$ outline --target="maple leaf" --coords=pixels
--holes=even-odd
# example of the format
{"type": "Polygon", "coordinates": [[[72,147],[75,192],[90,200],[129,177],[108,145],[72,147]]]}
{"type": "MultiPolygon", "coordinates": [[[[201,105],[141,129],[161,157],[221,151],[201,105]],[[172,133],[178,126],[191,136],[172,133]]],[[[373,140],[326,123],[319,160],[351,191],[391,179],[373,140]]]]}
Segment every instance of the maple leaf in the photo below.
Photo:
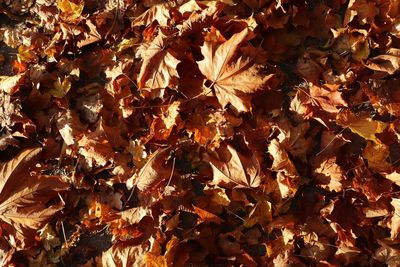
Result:
{"type": "MultiPolygon", "coordinates": [[[[179,34],[182,36],[189,34],[196,31],[200,31],[205,26],[210,24],[215,16],[222,11],[224,5],[219,1],[213,1],[207,8],[203,10],[199,13],[193,12],[188,19],[184,21],[182,25],[178,25],[179,30],[180,30],[179,34]]],[[[179,9],[181,13],[185,12],[184,4],[179,9]]],[[[198,4],[196,1],[196,7],[198,4]]]]}
{"type": "Polygon", "coordinates": [[[345,110],[338,114],[336,118],[336,123],[342,126],[347,127],[353,132],[357,134],[367,140],[370,140],[376,143],[381,142],[377,138],[375,134],[383,132],[387,126],[387,124],[381,121],[373,120],[367,113],[357,114],[352,113],[350,110],[345,110]]]}
{"type": "Polygon", "coordinates": [[[127,245],[121,242],[115,244],[106,251],[102,253],[101,257],[96,264],[99,266],[120,267],[141,266],[145,266],[145,253],[147,249],[148,249],[146,245],[136,245],[138,246],[127,245]]]}
{"type": "Polygon", "coordinates": [[[219,110],[208,110],[197,112],[186,121],[186,131],[193,133],[195,141],[201,145],[206,146],[212,149],[219,147],[221,142],[226,139],[230,139],[234,136],[235,132],[234,128],[238,126],[242,123],[242,119],[236,117],[232,115],[227,111],[219,110]]]}
{"type": "Polygon", "coordinates": [[[150,155],[146,163],[140,170],[138,174],[133,176],[133,178],[138,189],[142,191],[147,191],[151,189],[159,182],[164,179],[168,178],[171,174],[171,170],[169,170],[164,166],[165,158],[169,150],[169,146],[165,148],[161,148],[156,151],[150,155]]]}
{"type": "Polygon", "coordinates": [[[138,50],[138,56],[144,59],[138,77],[138,85],[139,89],[156,90],[155,97],[162,97],[164,93],[165,88],[174,84],[173,78],[178,78],[177,66],[180,61],[174,57],[166,46],[167,38],[161,32],[151,43],[142,45],[138,50]]]}
{"type": "Polygon", "coordinates": [[[59,98],[61,98],[65,96],[71,88],[71,83],[69,79],[67,78],[61,80],[61,77],[58,77],[56,81],[54,83],[54,89],[50,90],[49,93],[53,96],[59,98]]]}
{"type": "Polygon", "coordinates": [[[244,42],[250,31],[246,28],[240,32],[235,34],[228,40],[222,44],[216,47],[210,42],[205,42],[201,49],[204,59],[198,62],[199,69],[202,73],[212,84],[204,90],[207,91],[212,87],[218,100],[223,107],[230,104],[240,112],[245,112],[249,110],[251,105],[251,98],[250,94],[266,88],[274,75],[273,74],[265,75],[259,74],[262,66],[257,64],[252,64],[252,59],[248,58],[240,57],[234,60],[236,52],[239,48],[240,44],[244,42]]]}
{"type": "Polygon", "coordinates": [[[153,121],[151,125],[151,129],[152,133],[150,134],[154,134],[154,138],[157,140],[166,140],[170,135],[174,127],[179,119],[179,108],[181,103],[179,101],[175,101],[175,102],[169,105],[165,112],[164,111],[161,117],[156,117],[153,121]]]}
{"type": "Polygon", "coordinates": [[[76,22],[81,16],[82,10],[83,12],[84,3],[80,2],[77,4],[71,1],[67,0],[58,0],[57,3],[57,7],[61,10],[61,14],[65,22],[76,22]]]}
{"type": "Polygon", "coordinates": [[[79,149],[79,153],[84,156],[84,158],[91,168],[95,163],[101,166],[105,166],[109,161],[114,162],[114,151],[110,143],[107,138],[107,136],[102,126],[101,121],[99,121],[96,130],[92,132],[85,133],[82,138],[78,141],[79,149]]]}
{"type": "Polygon", "coordinates": [[[257,187],[260,185],[262,178],[262,174],[260,169],[260,165],[258,161],[255,156],[248,158],[244,156],[239,154],[230,144],[225,147],[221,147],[220,152],[217,158],[205,156],[208,158],[213,171],[213,179],[214,183],[222,186],[232,184],[236,187],[243,187],[248,188],[257,187]]]}
{"type": "Polygon", "coordinates": [[[35,164],[41,150],[40,148],[35,148],[31,149],[26,149],[10,161],[0,165],[0,220],[3,222],[2,227],[5,232],[7,237],[12,245],[18,248],[23,248],[32,244],[36,231],[46,224],[53,216],[57,212],[63,207],[57,204],[49,206],[45,206],[47,202],[56,196],[59,191],[67,189],[68,185],[63,182],[56,177],[48,176],[30,176],[28,172],[29,168],[35,164]]]}
{"type": "Polygon", "coordinates": [[[170,18],[170,16],[169,9],[174,6],[174,2],[166,2],[166,3],[154,5],[149,8],[149,9],[139,16],[132,22],[132,26],[148,26],[155,21],[157,21],[159,25],[164,27],[168,26],[168,22],[170,18]]]}
{"type": "Polygon", "coordinates": [[[315,166],[313,175],[317,184],[323,188],[332,191],[338,192],[342,191],[342,180],[345,179],[345,174],[343,170],[336,162],[336,157],[324,158],[326,157],[316,157],[312,163],[313,166],[315,166]]]}

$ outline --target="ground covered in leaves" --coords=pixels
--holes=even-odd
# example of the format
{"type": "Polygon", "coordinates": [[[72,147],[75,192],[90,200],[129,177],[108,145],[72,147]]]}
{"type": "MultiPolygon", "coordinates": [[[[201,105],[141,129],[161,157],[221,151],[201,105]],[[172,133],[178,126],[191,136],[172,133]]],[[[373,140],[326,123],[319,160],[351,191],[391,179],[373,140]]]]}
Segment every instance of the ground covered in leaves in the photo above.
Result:
{"type": "Polygon", "coordinates": [[[2,266],[361,266],[400,266],[400,87],[400,2],[396,0],[224,0],[216,1],[102,0],[2,0],[0,4],[0,258],[2,266]]]}

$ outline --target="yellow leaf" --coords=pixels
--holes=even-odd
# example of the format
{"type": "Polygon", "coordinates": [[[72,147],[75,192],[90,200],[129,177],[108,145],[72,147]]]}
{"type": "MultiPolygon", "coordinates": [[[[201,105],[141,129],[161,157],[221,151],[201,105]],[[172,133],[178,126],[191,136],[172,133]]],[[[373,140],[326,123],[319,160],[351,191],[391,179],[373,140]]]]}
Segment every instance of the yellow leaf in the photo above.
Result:
{"type": "Polygon", "coordinates": [[[29,47],[22,45],[18,47],[18,53],[17,57],[19,62],[31,62],[35,60],[37,56],[35,54],[29,47]]]}
{"type": "Polygon", "coordinates": [[[124,39],[117,45],[117,53],[120,53],[127,49],[131,48],[136,44],[138,43],[139,39],[136,37],[132,37],[134,38],[124,39]]]}
{"type": "Polygon", "coordinates": [[[258,223],[265,228],[272,219],[272,206],[270,202],[268,201],[259,201],[253,209],[249,214],[247,218],[245,218],[244,225],[246,227],[251,227],[258,223]]]}
{"type": "Polygon", "coordinates": [[[75,4],[75,3],[68,0],[58,0],[57,3],[57,7],[60,9],[62,17],[63,17],[64,21],[71,22],[78,20],[81,16],[83,9],[84,5],[83,2],[78,3],[80,4],[75,4]]]}
{"type": "Polygon", "coordinates": [[[358,114],[357,115],[346,109],[344,112],[338,114],[336,118],[337,123],[342,126],[347,127],[353,132],[357,134],[367,140],[370,140],[376,143],[380,143],[375,134],[378,133],[382,133],[385,129],[387,125],[386,123],[379,121],[373,120],[368,113],[358,114]]]}
{"type": "Polygon", "coordinates": [[[63,80],[62,81],[60,77],[58,77],[57,81],[54,82],[54,89],[50,90],[50,94],[55,97],[61,98],[65,96],[71,88],[71,82],[66,78],[63,80]]]}

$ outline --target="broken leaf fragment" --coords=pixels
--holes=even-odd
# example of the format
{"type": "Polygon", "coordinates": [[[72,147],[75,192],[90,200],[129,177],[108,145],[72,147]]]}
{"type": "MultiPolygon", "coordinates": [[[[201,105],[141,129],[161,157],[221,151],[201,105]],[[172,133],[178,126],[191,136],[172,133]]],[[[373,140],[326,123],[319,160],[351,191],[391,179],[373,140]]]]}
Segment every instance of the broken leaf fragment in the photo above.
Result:
{"type": "Polygon", "coordinates": [[[18,92],[19,87],[23,82],[25,77],[25,73],[21,73],[14,76],[0,76],[0,90],[1,90],[8,94],[13,95],[17,90],[18,92]]]}

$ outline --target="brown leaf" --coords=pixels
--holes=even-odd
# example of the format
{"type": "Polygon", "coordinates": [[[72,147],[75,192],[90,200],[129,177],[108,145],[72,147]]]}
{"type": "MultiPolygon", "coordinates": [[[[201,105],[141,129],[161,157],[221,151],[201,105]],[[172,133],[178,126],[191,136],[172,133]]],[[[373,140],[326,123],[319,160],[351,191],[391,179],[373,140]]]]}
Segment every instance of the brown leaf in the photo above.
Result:
{"type": "Polygon", "coordinates": [[[120,267],[141,266],[145,266],[145,254],[147,249],[145,245],[136,245],[138,246],[127,245],[123,243],[116,243],[106,251],[102,253],[101,258],[97,261],[98,266],[120,267]]]}
{"type": "Polygon", "coordinates": [[[156,97],[162,97],[164,93],[165,88],[174,84],[173,79],[179,77],[177,70],[177,66],[180,61],[173,56],[169,50],[165,46],[167,42],[167,38],[160,32],[158,36],[149,44],[144,44],[138,51],[138,55],[144,59],[138,77],[138,86],[140,89],[153,90],[158,90],[154,93],[156,97]]]}
{"type": "Polygon", "coordinates": [[[342,180],[345,179],[345,173],[343,169],[336,163],[336,157],[324,158],[326,157],[316,157],[312,163],[314,167],[313,176],[317,184],[321,187],[328,190],[338,192],[342,191],[342,180]]]}
{"type": "Polygon", "coordinates": [[[359,135],[365,139],[370,140],[374,142],[380,143],[375,134],[383,132],[387,126],[387,124],[383,122],[372,119],[368,113],[358,114],[353,113],[349,110],[345,110],[337,115],[336,120],[337,124],[342,126],[347,127],[353,132],[359,135]]]}
{"type": "Polygon", "coordinates": [[[386,54],[377,56],[369,59],[366,64],[365,66],[370,69],[377,71],[380,71],[385,72],[390,75],[391,75],[397,72],[400,68],[400,49],[393,48],[389,48],[386,54]]]}
{"type": "Polygon", "coordinates": [[[101,166],[105,166],[109,162],[113,162],[115,157],[114,153],[115,153],[110,143],[107,138],[107,136],[102,125],[102,121],[100,120],[97,125],[96,130],[92,132],[88,131],[89,132],[84,133],[83,137],[78,141],[79,149],[79,153],[83,156],[89,167],[91,167],[96,164],[101,166]]]}
{"type": "Polygon", "coordinates": [[[224,221],[221,219],[216,215],[212,213],[200,208],[195,206],[196,205],[192,205],[194,210],[194,213],[198,215],[199,216],[201,221],[206,223],[210,223],[212,222],[216,224],[220,224],[224,221]]]}
{"type": "Polygon", "coordinates": [[[151,267],[167,267],[167,263],[166,258],[162,255],[157,256],[152,253],[147,253],[145,258],[146,262],[146,266],[151,267]]]}
{"type": "Polygon", "coordinates": [[[146,163],[141,169],[137,175],[134,175],[135,179],[135,184],[139,190],[143,191],[147,191],[151,189],[154,185],[161,181],[161,180],[166,179],[171,175],[171,170],[168,170],[164,165],[165,161],[169,151],[169,147],[161,148],[156,151],[152,154],[151,154],[146,163]]]}
{"type": "Polygon", "coordinates": [[[243,187],[250,188],[259,186],[262,180],[262,174],[260,169],[260,165],[258,161],[254,155],[250,158],[244,156],[238,153],[230,144],[225,147],[221,147],[219,151],[218,158],[205,156],[208,158],[213,171],[213,180],[215,184],[223,186],[226,185],[232,185],[235,187],[243,187]]]}
{"type": "Polygon", "coordinates": [[[47,202],[56,196],[58,191],[67,189],[68,185],[60,181],[58,177],[46,176],[29,175],[29,170],[35,163],[41,150],[40,148],[26,149],[9,162],[4,163],[0,165],[0,219],[3,223],[2,227],[6,231],[6,236],[9,241],[14,247],[21,248],[31,245],[37,230],[44,226],[62,206],[56,205],[46,206],[47,202]]]}
{"type": "Polygon", "coordinates": [[[393,198],[391,202],[391,206],[392,205],[394,209],[390,223],[390,237],[392,240],[396,239],[400,232],[400,199],[396,198],[393,198]]]}
{"type": "Polygon", "coordinates": [[[25,78],[25,73],[21,73],[14,76],[0,76],[0,90],[1,90],[6,93],[12,95],[16,92],[18,91],[19,87],[23,82],[25,78]]]}
{"type": "Polygon", "coordinates": [[[166,3],[154,5],[152,6],[146,11],[138,17],[132,22],[132,26],[142,26],[142,25],[146,27],[148,26],[155,21],[157,21],[159,25],[164,27],[168,26],[168,22],[170,18],[170,16],[169,9],[173,6],[173,2],[166,2],[166,3]]]}
{"type": "Polygon", "coordinates": [[[153,135],[156,140],[166,140],[170,135],[174,127],[179,119],[179,112],[180,102],[176,101],[174,102],[168,106],[167,110],[163,113],[161,117],[156,117],[153,121],[151,126],[151,130],[153,135]]]}
{"type": "Polygon", "coordinates": [[[140,222],[144,217],[149,215],[150,214],[150,210],[148,208],[142,207],[134,207],[136,208],[132,208],[119,212],[118,215],[121,216],[121,219],[129,223],[130,224],[136,224],[140,222]]]}
{"type": "MultiPolygon", "coordinates": [[[[247,28],[239,33],[235,34],[228,40],[222,44],[216,47],[210,42],[205,42],[201,49],[204,59],[198,62],[199,68],[202,73],[211,83],[214,89],[216,96],[223,108],[230,103],[240,112],[245,112],[249,110],[251,105],[251,98],[250,94],[260,90],[265,89],[270,82],[274,75],[273,74],[265,75],[260,75],[261,65],[252,64],[252,59],[240,57],[235,60],[235,54],[239,48],[240,44],[244,42],[250,31],[247,28]]],[[[205,92],[209,92],[209,88],[204,88],[205,92]]]]}

